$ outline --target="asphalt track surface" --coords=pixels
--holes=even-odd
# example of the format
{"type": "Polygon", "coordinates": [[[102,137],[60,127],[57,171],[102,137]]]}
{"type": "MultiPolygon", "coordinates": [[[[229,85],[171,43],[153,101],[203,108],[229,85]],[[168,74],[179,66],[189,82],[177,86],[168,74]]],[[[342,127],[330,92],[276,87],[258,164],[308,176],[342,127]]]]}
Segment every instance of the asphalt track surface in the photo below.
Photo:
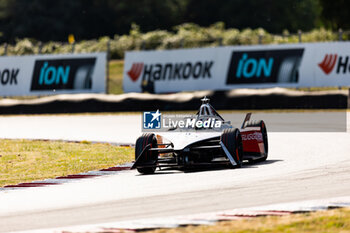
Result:
{"type": "MultiPolygon", "coordinates": [[[[240,169],[227,169],[191,172],[161,171],[154,175],[138,175],[136,171],[126,171],[113,175],[71,182],[61,185],[55,186],[4,191],[0,191],[0,232],[16,231],[98,223],[145,218],[192,214],[296,201],[345,196],[350,195],[350,136],[349,132],[269,132],[269,157],[266,162],[252,165],[246,164],[240,169]]],[[[140,124],[141,120],[139,115],[122,116],[117,115],[95,116],[32,116],[0,117],[0,138],[29,138],[102,141],[131,144],[140,133],[140,124]]],[[[307,125],[317,131],[323,127],[317,120],[313,125],[307,125]]]]}

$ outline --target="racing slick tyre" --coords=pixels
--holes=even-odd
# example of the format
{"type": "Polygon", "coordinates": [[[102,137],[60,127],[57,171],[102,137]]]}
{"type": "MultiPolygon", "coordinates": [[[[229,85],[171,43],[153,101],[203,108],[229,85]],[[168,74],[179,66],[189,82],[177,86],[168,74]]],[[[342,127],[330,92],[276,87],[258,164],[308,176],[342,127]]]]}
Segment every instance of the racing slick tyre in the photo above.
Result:
{"type": "MultiPolygon", "coordinates": [[[[141,167],[137,168],[138,172],[142,174],[153,174],[155,171],[158,158],[158,153],[155,151],[147,151],[149,152],[145,152],[144,156],[140,159],[141,164],[147,165],[147,167],[141,167]]],[[[156,148],[157,146],[157,140],[155,135],[151,133],[145,133],[139,137],[136,142],[135,149],[135,161],[136,161],[141,153],[147,145],[151,144],[151,148],[156,148]]]]}
{"type": "Polygon", "coordinates": [[[268,156],[268,142],[267,131],[266,126],[263,120],[260,120],[256,122],[249,122],[246,127],[260,127],[263,139],[265,153],[263,157],[260,158],[253,161],[254,162],[262,162],[266,160],[268,156]]]}
{"type": "Polygon", "coordinates": [[[237,164],[235,167],[242,167],[243,159],[243,148],[241,135],[239,129],[235,128],[236,129],[231,128],[229,129],[225,129],[221,135],[220,139],[234,159],[235,160],[237,164]]]}

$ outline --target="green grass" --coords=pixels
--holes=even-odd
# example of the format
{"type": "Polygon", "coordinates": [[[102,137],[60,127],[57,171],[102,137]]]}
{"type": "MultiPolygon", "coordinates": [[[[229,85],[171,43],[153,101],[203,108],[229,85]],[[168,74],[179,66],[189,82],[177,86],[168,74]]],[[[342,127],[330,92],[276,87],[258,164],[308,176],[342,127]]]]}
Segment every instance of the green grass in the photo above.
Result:
{"type": "Polygon", "coordinates": [[[86,141],[79,143],[71,143],[59,141],[42,141],[20,140],[0,140],[0,187],[6,185],[45,179],[48,178],[53,178],[57,176],[61,176],[105,168],[132,161],[134,154],[134,149],[129,147],[119,147],[108,144],[96,144],[86,141]]]}
{"type": "Polygon", "coordinates": [[[108,89],[108,93],[111,94],[122,94],[123,92],[122,84],[123,82],[123,73],[124,61],[122,60],[111,60],[109,63],[109,72],[108,89]]]}
{"type": "Polygon", "coordinates": [[[171,229],[161,229],[150,232],[155,233],[254,233],[258,232],[269,233],[294,233],[313,232],[317,233],[322,232],[327,233],[346,232],[350,232],[350,208],[345,208],[343,209],[337,209],[325,211],[321,211],[303,214],[298,214],[280,217],[276,216],[262,217],[240,220],[220,222],[211,226],[194,226],[182,227],[171,229]]]}

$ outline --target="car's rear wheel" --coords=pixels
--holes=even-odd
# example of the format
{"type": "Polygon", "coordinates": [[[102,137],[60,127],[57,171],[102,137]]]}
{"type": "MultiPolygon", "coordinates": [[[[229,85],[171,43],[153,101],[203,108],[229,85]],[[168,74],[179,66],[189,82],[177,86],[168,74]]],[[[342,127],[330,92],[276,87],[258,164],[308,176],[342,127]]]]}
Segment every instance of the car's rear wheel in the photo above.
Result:
{"type": "MultiPolygon", "coordinates": [[[[138,161],[140,162],[141,166],[143,165],[146,167],[138,167],[137,169],[139,173],[144,174],[153,174],[155,171],[158,158],[158,153],[155,151],[147,151],[138,161]]],[[[157,147],[157,140],[155,135],[151,133],[145,133],[137,139],[135,147],[135,159],[136,161],[146,146],[150,144],[152,149],[157,147]]]]}
{"type": "Polygon", "coordinates": [[[237,128],[234,129],[232,128],[228,129],[225,129],[222,134],[220,139],[227,149],[237,164],[235,167],[241,167],[243,162],[243,149],[242,140],[240,132],[237,128]]]}
{"type": "Polygon", "coordinates": [[[264,147],[265,153],[263,157],[258,159],[258,160],[255,161],[258,162],[262,162],[267,160],[268,154],[268,141],[266,125],[265,125],[264,121],[260,120],[259,122],[258,120],[258,125],[261,129],[262,137],[263,137],[264,147]]]}
{"type": "Polygon", "coordinates": [[[267,157],[268,151],[268,142],[267,131],[266,126],[264,122],[265,121],[260,120],[262,121],[259,121],[259,126],[260,126],[263,138],[264,145],[266,157],[267,157]]]}
{"type": "Polygon", "coordinates": [[[250,122],[246,125],[252,127],[260,127],[263,139],[265,154],[264,152],[263,157],[260,158],[252,161],[253,162],[262,162],[266,160],[268,156],[268,144],[267,129],[265,124],[263,120],[260,120],[256,122],[250,122]]]}

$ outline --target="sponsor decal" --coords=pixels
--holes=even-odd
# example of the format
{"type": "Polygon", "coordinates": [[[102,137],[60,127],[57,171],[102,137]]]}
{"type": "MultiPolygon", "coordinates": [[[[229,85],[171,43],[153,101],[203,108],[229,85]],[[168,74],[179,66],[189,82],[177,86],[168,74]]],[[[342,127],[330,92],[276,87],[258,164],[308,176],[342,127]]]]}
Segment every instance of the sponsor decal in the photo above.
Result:
{"type": "Polygon", "coordinates": [[[9,69],[5,68],[5,69],[0,70],[0,83],[2,86],[9,85],[17,85],[17,77],[19,73],[19,69],[9,69]]]}
{"type": "Polygon", "coordinates": [[[335,66],[337,59],[337,54],[326,54],[322,62],[317,65],[322,69],[325,74],[329,74],[333,69],[335,66]]]}
{"type": "Polygon", "coordinates": [[[143,63],[133,63],[131,68],[127,73],[130,78],[133,82],[136,82],[138,79],[143,69],[144,65],[143,63]]]}
{"type": "Polygon", "coordinates": [[[304,49],[289,49],[279,50],[275,50],[243,51],[233,51],[232,54],[226,80],[226,84],[236,84],[259,83],[297,83],[299,78],[299,67],[303,55],[304,49]]]}
{"type": "Polygon", "coordinates": [[[169,63],[161,64],[163,63],[146,64],[139,62],[133,63],[130,69],[127,74],[132,81],[135,82],[142,76],[141,88],[143,92],[149,92],[154,93],[154,83],[157,82],[177,80],[180,81],[185,81],[191,79],[198,80],[210,78],[212,77],[212,68],[214,64],[214,61],[197,61],[195,62],[173,63],[169,63]]]}
{"type": "Polygon", "coordinates": [[[92,74],[94,69],[96,58],[80,58],[78,59],[58,59],[36,60],[33,73],[32,78],[31,90],[51,90],[56,89],[60,90],[87,89],[91,89],[92,85],[92,74]]]}
{"type": "Polygon", "coordinates": [[[242,134],[241,137],[242,135],[242,140],[249,140],[247,141],[252,140],[263,141],[262,133],[254,132],[255,133],[247,134],[242,134]]]}
{"type": "Polygon", "coordinates": [[[337,54],[326,54],[324,58],[321,63],[318,64],[318,65],[323,72],[328,75],[334,70],[335,70],[336,74],[345,74],[349,72],[350,72],[350,67],[349,56],[340,56],[337,54]]]}
{"type": "Polygon", "coordinates": [[[149,112],[144,112],[143,115],[143,129],[160,129],[161,127],[161,114],[158,109],[157,111],[149,112]]]}

